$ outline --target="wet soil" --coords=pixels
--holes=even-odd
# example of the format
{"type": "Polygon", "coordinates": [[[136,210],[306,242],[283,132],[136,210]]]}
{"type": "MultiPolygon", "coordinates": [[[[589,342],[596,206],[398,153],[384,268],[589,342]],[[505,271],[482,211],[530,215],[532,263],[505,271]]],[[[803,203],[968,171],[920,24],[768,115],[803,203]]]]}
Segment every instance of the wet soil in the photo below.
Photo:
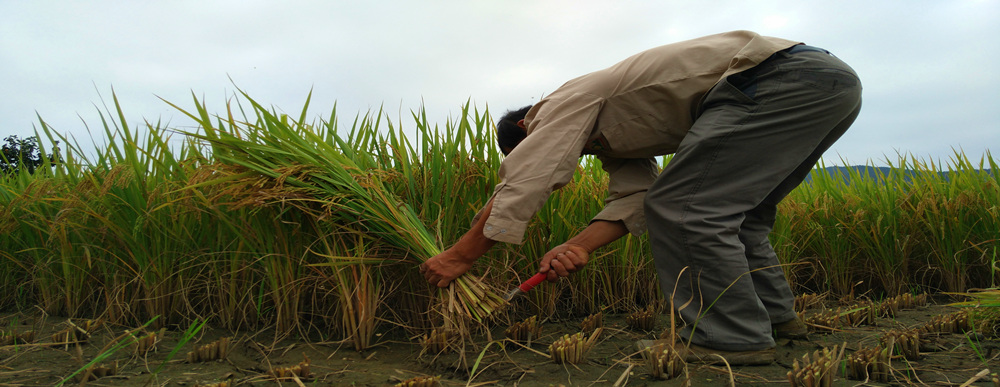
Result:
{"type": "MultiPolygon", "coordinates": [[[[636,340],[656,338],[669,321],[663,314],[653,331],[643,332],[628,328],[623,315],[604,316],[604,332],[584,363],[575,365],[554,364],[548,357],[548,345],[561,336],[579,332],[582,319],[544,320],[542,335],[528,346],[502,342],[504,326],[474,336],[467,344],[454,345],[452,351],[434,356],[424,353],[416,338],[408,338],[402,329],[390,329],[376,336],[372,348],[356,352],[350,344],[273,338],[264,333],[237,333],[205,327],[188,342],[181,344],[185,332],[167,330],[154,349],[140,354],[134,346],[119,349],[98,364],[118,368],[114,374],[84,383],[89,386],[203,386],[226,381],[235,386],[386,386],[423,376],[440,376],[442,386],[613,386],[681,385],[706,386],[753,385],[789,385],[787,375],[795,361],[822,348],[846,344],[848,353],[861,347],[877,344],[884,331],[917,327],[935,316],[954,313],[957,307],[937,304],[899,312],[893,318],[879,318],[875,325],[846,328],[830,333],[810,333],[808,340],[778,340],[777,362],[766,366],[739,367],[687,364],[687,376],[665,381],[654,379],[635,346],[636,340]],[[231,349],[225,359],[191,363],[187,353],[224,337],[232,338],[231,349]],[[283,367],[287,370],[307,360],[309,375],[276,378],[270,370],[283,367]]],[[[104,325],[94,330],[85,343],[67,344],[51,335],[68,327],[66,318],[34,316],[27,313],[0,314],[0,331],[17,334],[30,330],[38,331],[30,343],[19,342],[0,347],[0,386],[50,386],[65,381],[65,385],[81,385],[80,377],[69,377],[109,347],[128,327],[104,325]]],[[[888,383],[846,379],[838,374],[834,385],[906,385],[961,386],[989,367],[992,373],[1000,371],[1000,340],[982,335],[946,334],[925,338],[920,360],[893,359],[893,374],[888,383]]],[[[974,386],[994,386],[989,375],[967,385],[974,386]]]]}

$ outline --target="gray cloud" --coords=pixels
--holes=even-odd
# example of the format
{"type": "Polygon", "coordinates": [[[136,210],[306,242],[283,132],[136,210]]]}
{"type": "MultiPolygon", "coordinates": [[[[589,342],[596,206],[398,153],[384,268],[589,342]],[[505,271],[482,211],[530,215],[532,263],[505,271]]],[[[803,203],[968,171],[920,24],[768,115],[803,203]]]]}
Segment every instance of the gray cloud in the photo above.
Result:
{"type": "Polygon", "coordinates": [[[467,100],[496,111],[531,103],[569,79],[610,65],[629,55],[654,46],[733,29],[749,29],[829,48],[861,73],[865,88],[865,108],[854,127],[828,154],[827,161],[859,163],[909,153],[919,157],[947,159],[957,147],[976,158],[992,144],[1000,144],[997,64],[1000,45],[994,21],[1000,17],[1000,3],[988,1],[846,1],[836,2],[766,1],[616,2],[519,0],[471,2],[444,1],[363,3],[307,1],[261,2],[216,1],[138,2],[0,2],[0,83],[4,88],[0,110],[0,134],[31,135],[36,111],[60,133],[70,133],[89,144],[80,116],[92,127],[101,124],[94,108],[115,89],[130,123],[161,119],[179,127],[191,124],[157,97],[189,107],[192,93],[206,100],[210,111],[222,113],[226,100],[239,86],[260,102],[297,114],[310,90],[314,92],[312,112],[324,118],[336,103],[346,126],[357,112],[383,106],[409,126],[409,111],[425,105],[431,120],[443,124],[467,100]]]}

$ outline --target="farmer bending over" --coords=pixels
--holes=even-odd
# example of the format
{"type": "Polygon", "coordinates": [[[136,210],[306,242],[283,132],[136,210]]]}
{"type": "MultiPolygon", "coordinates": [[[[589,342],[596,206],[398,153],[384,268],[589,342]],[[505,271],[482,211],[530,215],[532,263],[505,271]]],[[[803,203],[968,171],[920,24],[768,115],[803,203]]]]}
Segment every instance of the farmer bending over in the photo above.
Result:
{"type": "Polygon", "coordinates": [[[662,292],[669,298],[677,283],[674,305],[690,304],[677,312],[687,323],[680,336],[690,342],[681,350],[688,361],[714,361],[716,353],[732,364],[768,364],[774,360],[774,331],[778,337],[802,337],[807,330],[793,310],[793,295],[768,238],[775,219],[777,204],[804,179],[823,153],[847,130],[859,113],[862,87],[854,70],[826,50],[747,31],[734,31],[661,46],[637,54],[611,67],[569,81],[534,105],[506,113],[497,124],[499,145],[506,156],[498,172],[502,180],[468,232],[455,245],[420,266],[427,281],[442,288],[461,275],[497,242],[522,243],[526,226],[551,193],[571,181],[580,156],[593,153],[611,177],[605,206],[582,232],[542,256],[539,269],[551,281],[582,269],[593,251],[629,233],[637,236],[647,230],[662,292]],[[674,153],[673,157],[661,173],[654,157],[674,153]]]}

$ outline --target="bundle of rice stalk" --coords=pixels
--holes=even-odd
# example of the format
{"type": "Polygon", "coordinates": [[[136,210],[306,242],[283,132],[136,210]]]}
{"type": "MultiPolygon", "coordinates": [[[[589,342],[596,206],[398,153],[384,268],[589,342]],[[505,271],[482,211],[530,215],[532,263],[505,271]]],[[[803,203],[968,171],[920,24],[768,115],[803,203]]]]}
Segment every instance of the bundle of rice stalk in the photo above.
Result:
{"type": "MultiPolygon", "coordinates": [[[[370,144],[376,130],[363,122],[361,127],[355,127],[351,137],[346,140],[331,130],[318,131],[312,126],[303,124],[311,95],[307,100],[298,122],[292,122],[271,112],[241,92],[252,105],[257,123],[242,122],[234,119],[230,110],[228,120],[219,119],[220,127],[215,127],[204,105],[194,98],[199,114],[195,115],[170,104],[199,123],[204,133],[186,133],[192,137],[208,142],[216,159],[224,163],[241,166],[247,170],[242,175],[224,176],[192,187],[223,183],[247,177],[266,176],[279,185],[286,185],[309,192],[326,210],[322,215],[350,230],[376,236],[386,244],[406,252],[422,262],[440,253],[442,249],[436,237],[420,220],[412,208],[400,200],[383,182],[386,172],[378,169],[379,164],[371,153],[357,149],[348,141],[356,135],[364,137],[363,144],[370,144]]],[[[457,312],[481,321],[504,303],[503,299],[475,276],[465,275],[448,285],[453,289],[440,292],[449,313],[457,312]]],[[[343,257],[329,257],[333,266],[343,257]]]]}

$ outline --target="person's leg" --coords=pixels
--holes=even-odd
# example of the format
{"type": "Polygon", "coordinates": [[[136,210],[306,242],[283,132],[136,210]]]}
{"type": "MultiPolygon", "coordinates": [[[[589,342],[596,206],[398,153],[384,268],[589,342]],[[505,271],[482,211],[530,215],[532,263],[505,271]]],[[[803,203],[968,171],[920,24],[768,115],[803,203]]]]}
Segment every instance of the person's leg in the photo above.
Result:
{"type": "MultiPolygon", "coordinates": [[[[821,153],[826,139],[836,139],[835,131],[850,124],[860,104],[860,85],[851,69],[838,60],[815,53],[781,54],[752,70],[753,95],[749,96],[740,91],[743,87],[727,82],[719,83],[706,97],[702,113],[670,162],[646,195],[646,211],[653,256],[663,290],[689,326],[681,333],[695,344],[727,351],[757,350],[773,346],[768,309],[758,295],[748,256],[748,248],[740,237],[747,214],[759,206],[817,152],[821,153]]],[[[744,239],[751,244],[751,255],[764,254],[763,259],[754,258],[753,267],[759,267],[771,259],[755,236],[765,230],[760,228],[755,232],[747,232],[744,239]]],[[[776,281],[771,275],[760,277],[763,287],[776,281]]],[[[784,303],[780,297],[767,295],[768,302],[784,303]]],[[[750,229],[762,222],[752,219],[750,229]]]]}
{"type": "Polygon", "coordinates": [[[778,203],[803,181],[816,164],[824,152],[845,132],[856,117],[858,110],[854,111],[831,131],[811,154],[755,208],[745,213],[745,218],[739,233],[739,239],[746,248],[746,255],[756,293],[766,310],[772,323],[783,323],[796,318],[794,308],[794,296],[781,268],[779,260],[770,243],[768,237],[774,225],[778,203]]]}

